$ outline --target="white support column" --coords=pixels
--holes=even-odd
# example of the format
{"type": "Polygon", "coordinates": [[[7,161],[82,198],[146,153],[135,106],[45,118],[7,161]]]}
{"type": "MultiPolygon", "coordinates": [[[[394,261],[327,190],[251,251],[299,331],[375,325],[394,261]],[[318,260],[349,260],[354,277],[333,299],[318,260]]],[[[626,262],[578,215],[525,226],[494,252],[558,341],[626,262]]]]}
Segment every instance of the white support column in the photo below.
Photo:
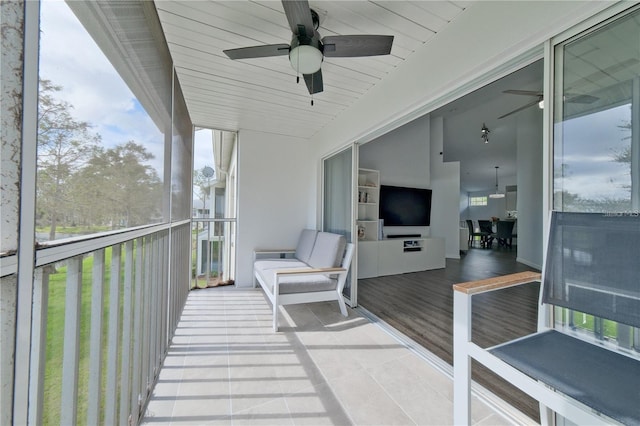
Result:
{"type": "Polygon", "coordinates": [[[2,157],[2,183],[7,183],[8,187],[2,186],[2,224],[1,228],[2,246],[5,250],[16,249],[18,258],[17,281],[12,278],[2,279],[0,285],[17,285],[17,291],[10,290],[0,292],[2,298],[12,297],[16,301],[11,308],[10,322],[2,325],[3,329],[15,325],[14,344],[7,345],[12,356],[5,358],[5,344],[0,351],[2,394],[0,401],[0,420],[15,424],[26,424],[28,419],[30,362],[31,358],[31,341],[35,247],[35,193],[38,90],[38,64],[40,3],[33,1],[2,1],[2,89],[12,91],[9,95],[2,93],[2,157]],[[13,119],[11,127],[4,127],[4,118],[13,119]],[[4,114],[11,101],[16,103],[9,114],[4,114]],[[13,136],[5,140],[5,131],[14,130],[13,136]],[[13,76],[13,83],[5,85],[5,78],[13,76]],[[16,171],[19,170],[19,186],[16,185],[16,171]],[[12,25],[17,32],[11,31],[8,25],[12,25]],[[5,157],[6,149],[10,150],[10,155],[5,157]],[[14,199],[9,203],[5,204],[6,199],[14,199]],[[12,67],[8,74],[5,67],[12,67]],[[14,374],[5,373],[6,368],[14,374]]]}
{"type": "Polygon", "coordinates": [[[61,399],[60,424],[71,425],[77,424],[77,403],[79,360],[81,303],[82,277],[82,255],[67,260],[67,274],[65,300],[64,338],[61,399]]]}
{"type": "Polygon", "coordinates": [[[453,361],[454,373],[453,422],[454,425],[471,425],[471,360],[468,353],[467,345],[471,340],[472,336],[471,331],[471,296],[460,291],[454,291],[454,320],[453,324],[454,344],[454,354],[453,361]]]}

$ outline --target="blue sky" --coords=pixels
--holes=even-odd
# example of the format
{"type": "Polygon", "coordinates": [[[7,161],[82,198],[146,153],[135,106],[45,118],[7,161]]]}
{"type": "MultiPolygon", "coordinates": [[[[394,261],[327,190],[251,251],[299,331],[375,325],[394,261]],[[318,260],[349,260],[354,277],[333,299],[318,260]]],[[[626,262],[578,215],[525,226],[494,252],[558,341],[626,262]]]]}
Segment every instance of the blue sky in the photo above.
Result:
{"type": "MultiPolygon", "coordinates": [[[[57,96],[73,105],[72,115],[78,120],[90,122],[93,126],[93,132],[101,134],[104,147],[112,147],[132,140],[145,146],[155,157],[150,163],[158,172],[162,179],[164,147],[164,137],[127,86],[63,0],[44,0],[41,5],[40,77],[51,80],[54,84],[63,86],[63,90],[57,96]]],[[[196,144],[195,152],[196,168],[202,168],[201,162],[213,163],[211,144],[196,144]]]]}

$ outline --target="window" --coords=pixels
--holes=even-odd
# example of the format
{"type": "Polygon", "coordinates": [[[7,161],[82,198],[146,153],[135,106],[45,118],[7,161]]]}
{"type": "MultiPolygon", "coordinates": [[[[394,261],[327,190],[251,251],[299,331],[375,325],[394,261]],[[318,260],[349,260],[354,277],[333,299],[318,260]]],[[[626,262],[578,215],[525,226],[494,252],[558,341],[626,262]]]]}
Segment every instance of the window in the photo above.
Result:
{"type": "Polygon", "coordinates": [[[640,108],[640,52],[636,43],[640,36],[640,11],[636,11],[590,33],[570,40],[556,48],[555,97],[554,114],[554,209],[564,211],[616,213],[637,213],[640,205],[640,157],[638,151],[640,147],[640,135],[631,129],[638,129],[638,114],[631,112],[640,108]]]}
{"type": "MultiPolygon", "coordinates": [[[[640,38],[640,9],[558,45],[555,51],[554,126],[553,150],[554,154],[553,207],[557,211],[600,213],[607,215],[638,215],[640,210],[640,116],[637,111],[640,107],[640,53],[637,42],[640,38]]],[[[640,346],[640,330],[602,318],[563,308],[556,308],[556,326],[582,331],[595,339],[615,342],[619,347],[630,349],[640,346]]]]}
{"type": "Polygon", "coordinates": [[[469,206],[487,206],[487,196],[472,196],[470,197],[469,198],[469,206]]]}

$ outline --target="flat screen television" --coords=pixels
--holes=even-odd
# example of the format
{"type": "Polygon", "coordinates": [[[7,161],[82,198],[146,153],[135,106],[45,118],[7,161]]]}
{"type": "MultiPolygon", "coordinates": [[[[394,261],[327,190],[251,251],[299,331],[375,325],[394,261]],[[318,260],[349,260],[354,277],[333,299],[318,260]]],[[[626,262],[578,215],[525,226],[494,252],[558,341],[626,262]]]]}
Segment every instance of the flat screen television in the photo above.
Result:
{"type": "Polygon", "coordinates": [[[432,190],[428,189],[403,187],[380,185],[379,217],[384,220],[384,226],[429,226],[431,209],[432,190]]]}

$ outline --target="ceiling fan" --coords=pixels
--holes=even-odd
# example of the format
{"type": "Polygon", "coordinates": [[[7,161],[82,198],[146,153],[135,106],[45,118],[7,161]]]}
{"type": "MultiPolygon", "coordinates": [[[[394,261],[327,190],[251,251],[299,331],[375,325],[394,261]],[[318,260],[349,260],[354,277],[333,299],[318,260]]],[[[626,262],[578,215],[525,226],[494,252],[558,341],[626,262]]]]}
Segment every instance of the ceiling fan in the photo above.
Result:
{"type": "Polygon", "coordinates": [[[256,46],[224,50],[225,54],[232,60],[288,55],[291,65],[298,74],[302,74],[310,94],[318,93],[323,91],[323,84],[321,66],[324,57],[355,57],[385,55],[390,53],[394,37],[383,35],[346,35],[328,36],[321,38],[317,30],[319,26],[319,15],[310,8],[307,0],[282,0],[284,11],[293,34],[290,44],[277,44],[256,46]]]}
{"type": "MultiPolygon", "coordinates": [[[[518,90],[506,90],[502,92],[504,93],[517,95],[534,96],[537,98],[524,105],[501,116],[497,119],[501,119],[516,113],[537,104],[540,104],[544,99],[542,91],[518,90]]],[[[583,94],[578,95],[567,95],[566,102],[584,104],[589,104],[597,101],[599,98],[589,95],[583,94]]]]}

